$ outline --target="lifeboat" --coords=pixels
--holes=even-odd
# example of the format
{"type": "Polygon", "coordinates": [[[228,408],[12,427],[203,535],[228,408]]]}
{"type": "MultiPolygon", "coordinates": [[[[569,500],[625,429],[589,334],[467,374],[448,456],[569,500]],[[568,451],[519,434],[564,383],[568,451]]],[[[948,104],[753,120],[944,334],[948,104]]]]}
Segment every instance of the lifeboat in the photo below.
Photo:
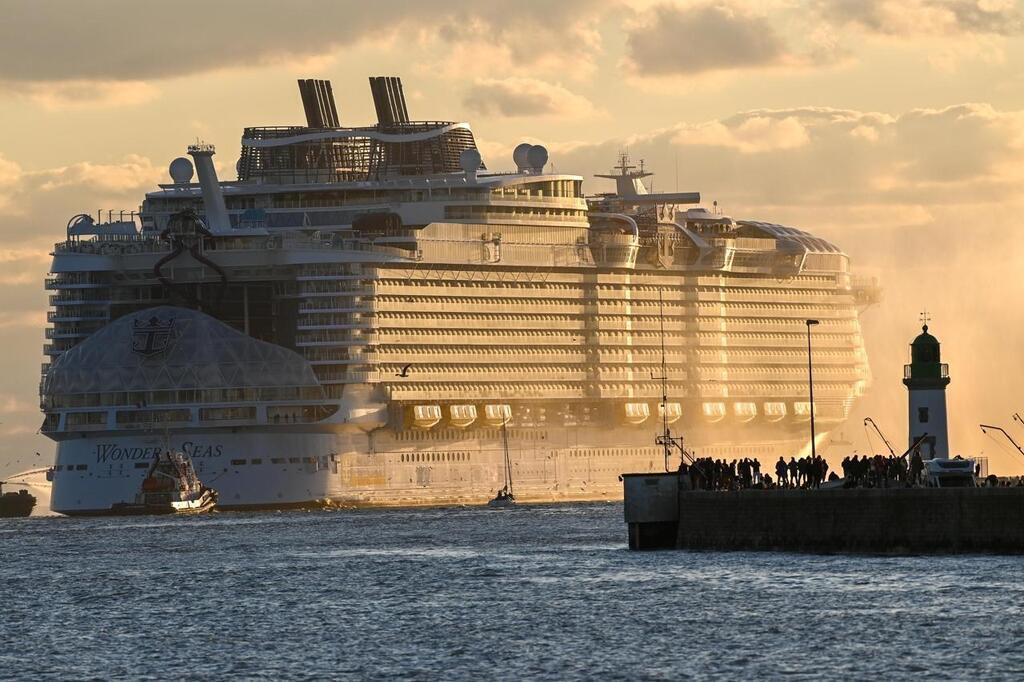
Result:
{"type": "Polygon", "coordinates": [[[441,407],[437,405],[417,405],[413,407],[413,423],[416,428],[429,429],[437,425],[442,420],[442,414],[441,407]]]}
{"type": "Polygon", "coordinates": [[[785,402],[767,402],[763,404],[763,412],[767,421],[772,422],[778,422],[785,418],[787,414],[787,407],[785,402]]]}
{"type": "Polygon", "coordinates": [[[484,419],[488,426],[497,427],[510,423],[511,418],[511,406],[507,404],[487,404],[484,409],[484,419]]]}
{"type": "Polygon", "coordinates": [[[670,424],[674,423],[682,417],[682,407],[680,403],[659,403],[658,408],[658,413],[659,419],[663,419],[670,424]]]}
{"type": "Polygon", "coordinates": [[[469,404],[450,405],[449,412],[450,422],[452,426],[462,429],[471,426],[477,419],[477,409],[475,405],[469,404]]]}
{"type": "Polygon", "coordinates": [[[646,421],[650,415],[650,409],[648,403],[626,403],[624,407],[625,413],[625,419],[629,424],[638,425],[646,421]]]}
{"type": "MultiPolygon", "coordinates": [[[[795,402],[793,405],[793,415],[795,420],[800,421],[809,421],[811,417],[811,407],[809,402],[795,402]]],[[[815,409],[815,414],[817,414],[817,409],[815,409]]]]}
{"type": "Polygon", "coordinates": [[[752,421],[757,415],[757,407],[756,403],[748,402],[742,402],[733,404],[733,409],[734,415],[738,421],[746,423],[752,421]]]}
{"type": "Polygon", "coordinates": [[[727,413],[725,403],[717,402],[709,402],[702,405],[702,412],[705,419],[712,423],[718,422],[725,418],[727,413]]]}

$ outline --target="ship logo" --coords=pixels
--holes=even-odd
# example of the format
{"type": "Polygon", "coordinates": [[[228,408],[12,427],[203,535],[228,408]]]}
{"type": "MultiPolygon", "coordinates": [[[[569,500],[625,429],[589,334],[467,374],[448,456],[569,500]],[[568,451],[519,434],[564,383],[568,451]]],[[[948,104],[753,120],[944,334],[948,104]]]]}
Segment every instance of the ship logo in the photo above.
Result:
{"type": "Polygon", "coordinates": [[[164,352],[169,349],[175,339],[174,330],[174,317],[165,320],[154,316],[146,320],[135,320],[133,324],[132,343],[132,351],[143,356],[151,356],[164,352]]]}

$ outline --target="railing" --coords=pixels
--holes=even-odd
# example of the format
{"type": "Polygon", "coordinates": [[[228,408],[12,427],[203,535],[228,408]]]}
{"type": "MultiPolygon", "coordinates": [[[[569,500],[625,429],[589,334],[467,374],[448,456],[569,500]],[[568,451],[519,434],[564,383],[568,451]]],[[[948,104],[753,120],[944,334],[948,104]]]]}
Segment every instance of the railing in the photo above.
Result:
{"type": "Polygon", "coordinates": [[[49,340],[58,339],[83,338],[89,336],[98,329],[98,327],[88,328],[83,328],[72,325],[65,325],[55,328],[46,327],[44,331],[45,338],[49,340]]]}
{"type": "Polygon", "coordinates": [[[945,379],[949,378],[949,371],[947,363],[920,363],[918,364],[910,364],[904,365],[904,379],[945,379]]]}
{"type": "Polygon", "coordinates": [[[105,311],[90,312],[88,311],[76,311],[72,312],[64,311],[47,311],[47,321],[51,323],[58,322],[89,321],[87,320],[101,321],[105,321],[109,320],[109,312],[105,311]]]}

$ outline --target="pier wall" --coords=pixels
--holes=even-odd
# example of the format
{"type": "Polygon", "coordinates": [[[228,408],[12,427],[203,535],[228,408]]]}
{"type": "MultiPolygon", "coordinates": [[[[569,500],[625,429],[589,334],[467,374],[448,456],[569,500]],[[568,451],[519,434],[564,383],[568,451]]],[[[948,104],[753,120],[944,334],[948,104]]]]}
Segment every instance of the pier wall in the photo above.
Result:
{"type": "Polygon", "coordinates": [[[1008,488],[948,488],[813,490],[750,490],[731,492],[679,491],[677,544],[678,548],[902,553],[957,552],[997,552],[1024,553],[1024,487],[1008,488]]]}

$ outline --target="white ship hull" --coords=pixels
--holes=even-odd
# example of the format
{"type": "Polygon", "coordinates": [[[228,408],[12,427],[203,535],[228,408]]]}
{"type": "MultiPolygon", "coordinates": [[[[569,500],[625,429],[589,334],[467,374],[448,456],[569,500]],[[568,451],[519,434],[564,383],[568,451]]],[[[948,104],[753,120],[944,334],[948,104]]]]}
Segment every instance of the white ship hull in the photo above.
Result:
{"type": "MultiPolygon", "coordinates": [[[[72,516],[107,513],[113,505],[134,500],[154,453],[167,444],[190,455],[201,481],[218,492],[218,509],[248,509],[335,506],[372,507],[487,503],[505,483],[501,444],[468,437],[416,447],[395,447],[394,443],[370,450],[366,434],[279,432],[170,434],[169,438],[132,434],[109,434],[60,442],[51,498],[51,510],[72,516]]],[[[654,432],[649,429],[555,429],[544,432],[545,439],[510,440],[510,454],[517,500],[527,502],[621,500],[620,473],[662,471],[665,467],[662,448],[653,445],[654,432]]],[[[787,440],[748,441],[733,447],[718,444],[697,451],[721,456],[758,454],[763,459],[797,453],[806,442],[797,436],[787,440]]],[[[668,465],[678,467],[677,456],[668,465]]]]}

